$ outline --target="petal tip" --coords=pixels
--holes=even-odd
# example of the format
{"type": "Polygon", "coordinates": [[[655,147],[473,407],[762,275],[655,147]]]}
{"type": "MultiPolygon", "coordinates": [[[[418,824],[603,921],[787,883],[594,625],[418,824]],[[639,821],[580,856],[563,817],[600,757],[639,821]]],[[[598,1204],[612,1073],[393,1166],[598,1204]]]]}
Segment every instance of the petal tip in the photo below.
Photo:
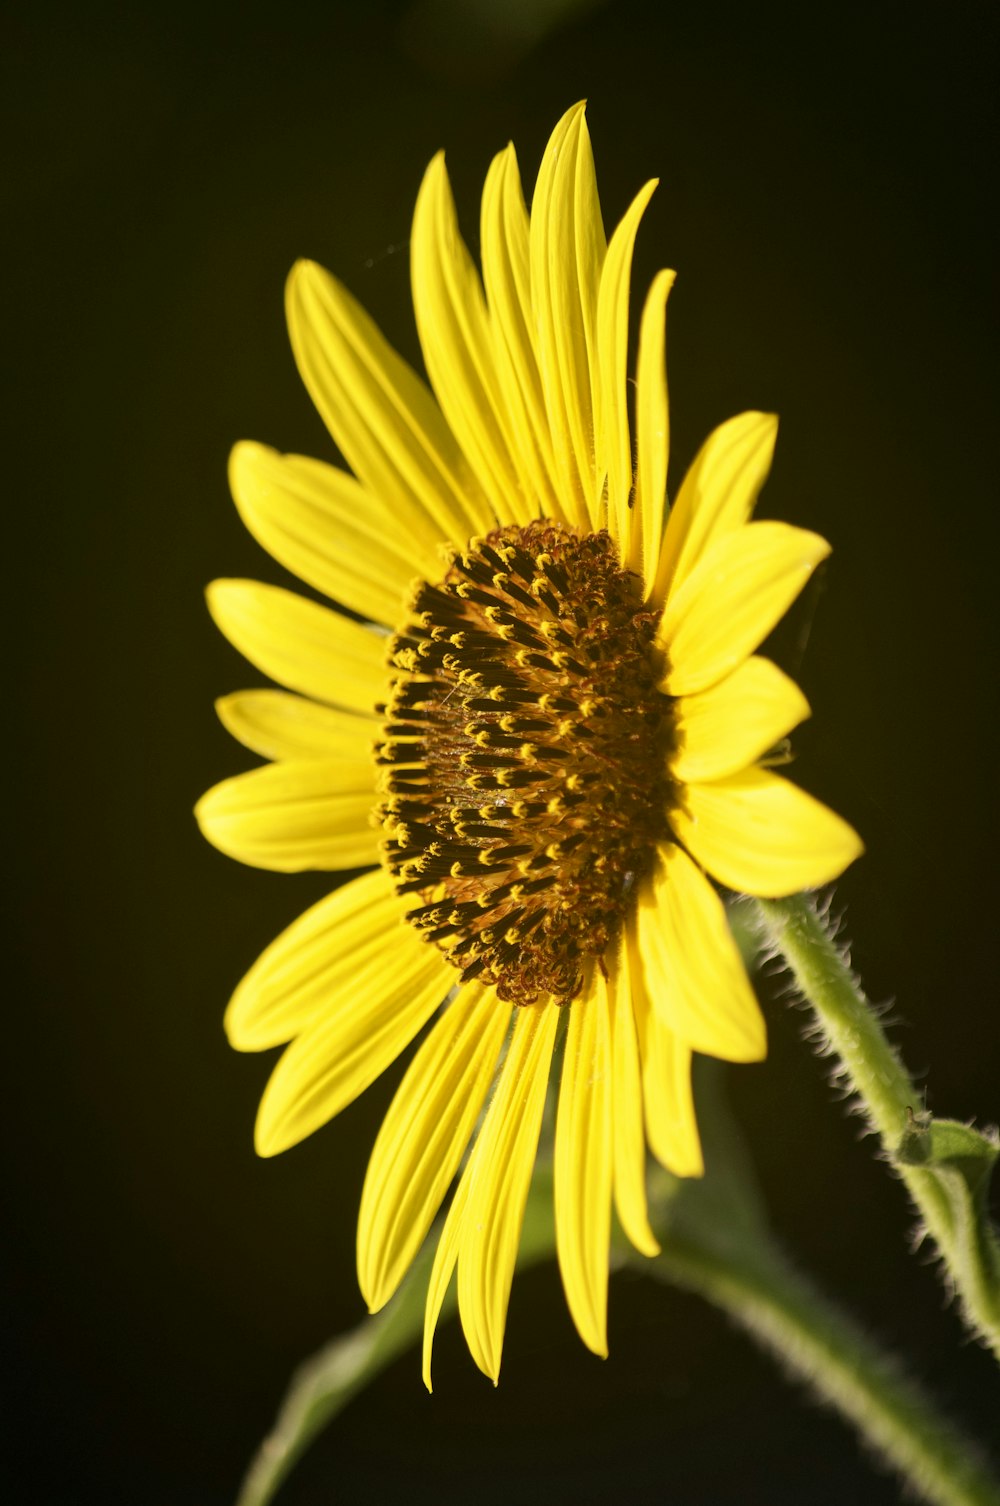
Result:
{"type": "Polygon", "coordinates": [[[277,452],[271,447],[253,440],[242,440],[235,443],[230,452],[227,471],[231,491],[238,500],[237,494],[245,490],[247,484],[254,481],[260,468],[277,458],[277,452]]]}
{"type": "Polygon", "coordinates": [[[266,1128],[262,1127],[259,1120],[254,1133],[254,1151],[260,1159],[271,1159],[286,1147],[283,1144],[270,1127],[266,1128]]]}

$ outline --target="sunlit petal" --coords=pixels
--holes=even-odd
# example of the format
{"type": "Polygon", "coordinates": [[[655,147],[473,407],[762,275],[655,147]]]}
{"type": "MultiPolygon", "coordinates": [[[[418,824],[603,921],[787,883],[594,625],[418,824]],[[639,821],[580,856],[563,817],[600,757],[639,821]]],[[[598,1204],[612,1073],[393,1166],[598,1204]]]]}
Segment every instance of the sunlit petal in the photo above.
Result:
{"type": "Polygon", "coordinates": [[[599,382],[596,331],[598,293],[606,246],[589,135],[582,103],[567,112],[554,131],[543,156],[533,199],[530,223],[530,269],[532,302],[536,323],[540,368],[562,499],[574,522],[599,526],[603,521],[600,497],[604,477],[597,475],[594,444],[595,394],[599,382]]]}
{"type": "Polygon", "coordinates": [[[649,1002],[666,1027],[692,1049],[730,1061],[757,1061],[766,1054],[765,1023],[726,918],[724,906],[705,876],[679,847],[671,845],[662,853],[640,894],[636,924],[638,956],[649,1002]]]}
{"type": "Polygon", "coordinates": [[[417,199],[411,245],[411,270],[414,310],[428,374],[444,414],[499,522],[527,521],[534,511],[525,493],[516,459],[516,445],[497,372],[484,294],[478,273],[460,235],[443,153],[438,153],[428,167],[417,199]]]}
{"type": "Polygon", "coordinates": [[[370,759],[379,728],[376,718],[345,711],[279,690],[262,689],[232,693],[215,701],[215,709],[226,730],[246,747],[263,757],[275,760],[324,759],[343,758],[349,762],[370,759]]]}
{"type": "Polygon", "coordinates": [[[198,802],[195,813],[204,836],[222,852],[249,865],[285,872],[346,869],[366,866],[378,861],[379,835],[371,820],[375,796],[375,770],[370,757],[359,760],[305,760],[275,763],[226,780],[210,789],[198,802]]]}
{"type": "Polygon", "coordinates": [[[492,513],[438,407],[424,383],[390,346],[369,316],[338,281],[313,262],[298,262],[289,277],[286,293],[286,309],[292,345],[303,380],[346,461],[371,494],[382,498],[387,506],[421,511],[440,538],[458,542],[492,525],[492,513]]]}
{"type": "Polygon", "coordinates": [[[709,690],[681,698],[676,702],[674,732],[676,751],[670,759],[671,777],[682,782],[712,780],[740,771],[760,758],[811,713],[809,707],[799,688],[770,661],[754,655],[709,690]]]}
{"type": "Polygon", "coordinates": [[[662,606],[662,597],[656,596],[655,587],[665,509],[669,452],[669,415],[665,357],[665,319],[667,298],[675,280],[674,271],[664,270],[658,273],[651,286],[643,309],[640,327],[636,387],[637,455],[635,477],[635,503],[637,519],[633,524],[628,562],[630,568],[642,576],[646,596],[652,596],[655,606],[662,606]]]}
{"type": "Polygon", "coordinates": [[[283,1044],[301,1032],[320,1024],[340,990],[353,998],[353,979],[387,951],[392,952],[398,937],[406,931],[403,906],[387,873],[380,868],[348,882],[307,910],[265,949],[235,990],[225,1015],[225,1029],[230,1042],[238,1050],[256,1051],[283,1044]]]}
{"type": "MultiPolygon", "coordinates": [[[[646,1185],[646,1146],[643,1122],[643,1086],[638,1031],[646,1002],[640,977],[633,980],[629,946],[623,941],[610,965],[609,996],[612,1014],[614,1182],[614,1198],[619,1219],[627,1236],[641,1253],[652,1256],[659,1252],[660,1247],[649,1225],[646,1185]]],[[[667,1092],[661,1085],[657,1090],[658,1102],[667,1098],[667,1092]]]]}
{"type": "Polygon", "coordinates": [[[464,988],[444,1012],[414,1058],[385,1117],[370,1159],[361,1202],[357,1237],[359,1285],[371,1311],[377,1311],[391,1297],[421,1245],[458,1167],[485,1099],[508,1026],[510,1012],[493,993],[474,984],[464,988]]]}
{"type": "Polygon", "coordinates": [[[303,580],[364,617],[392,626],[398,619],[415,577],[437,568],[436,554],[429,541],[421,547],[421,513],[415,508],[393,513],[381,497],[371,494],[349,474],[307,457],[281,454],[265,446],[243,442],[233,449],[229,470],[231,491],[245,525],[263,547],[303,580]]]}
{"type": "Polygon", "coordinates": [[[816,567],[830,553],[830,546],[819,535],[778,522],[755,522],[725,534],[712,545],[678,591],[670,595],[659,626],[657,642],[668,662],[663,687],[669,695],[687,695],[706,689],[734,670],[758,645],[788,609],[816,567]]]}
{"type": "Polygon", "coordinates": [[[601,275],[597,314],[598,384],[596,423],[598,472],[606,472],[608,493],[608,527],[623,560],[628,561],[631,555],[633,458],[628,415],[627,369],[629,321],[629,288],[633,251],[641,217],[657,184],[653,180],[640,191],[611,238],[601,275]]]}
{"type": "Polygon", "coordinates": [[[857,832],[831,810],[788,781],[764,769],[754,768],[711,783],[687,785],[682,806],[672,819],[678,836],[704,867],[729,888],[764,897],[779,897],[822,885],[839,876],[864,850],[857,832]]]}
{"type": "Polygon", "coordinates": [[[467,1174],[469,1181],[468,1201],[463,1215],[458,1262],[458,1301],[463,1330],[477,1366],[495,1382],[498,1378],[507,1310],[527,1194],[534,1165],[559,1010],[553,1001],[517,1010],[514,1029],[498,1086],[477,1139],[467,1174]]]}
{"type": "Polygon", "coordinates": [[[255,1143],[259,1155],[272,1156],[302,1140],[331,1119],[363,1092],[409,1044],[444,998],[452,982],[452,972],[437,952],[423,944],[411,928],[401,928],[383,950],[331,997],[324,1015],[295,1039],[282,1055],[264,1091],[257,1118],[255,1143]]]}
{"type": "Polygon", "coordinates": [[[612,1110],[613,1096],[611,1015],[607,984],[599,968],[594,969],[589,994],[572,1003],[564,1051],[555,1143],[554,1184],[557,1253],[567,1301],[581,1338],[594,1353],[607,1355],[607,1293],[613,1166],[612,1110]]]}
{"type": "Polygon", "coordinates": [[[771,414],[748,412],[726,421],[710,434],[686,475],[674,503],[664,537],[658,566],[654,597],[658,603],[680,587],[713,545],[748,521],[770,468],[777,432],[777,419],[771,414]]]}
{"type": "Polygon", "coordinates": [[[385,697],[387,682],[385,638],[342,615],[283,589],[248,580],[217,580],[206,590],[207,601],[215,623],[238,651],[263,673],[282,684],[309,697],[370,715],[375,704],[385,697]]]}

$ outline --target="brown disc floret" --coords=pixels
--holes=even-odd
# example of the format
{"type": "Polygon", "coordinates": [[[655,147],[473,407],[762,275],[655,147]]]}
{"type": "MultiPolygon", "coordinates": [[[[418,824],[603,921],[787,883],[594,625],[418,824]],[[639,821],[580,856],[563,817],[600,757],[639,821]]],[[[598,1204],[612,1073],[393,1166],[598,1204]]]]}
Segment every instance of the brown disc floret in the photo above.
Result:
{"type": "Polygon", "coordinates": [[[606,531],[582,536],[561,524],[543,521],[498,529],[454,558],[441,584],[418,587],[408,622],[392,641],[390,662],[396,672],[377,758],[383,769],[383,857],[401,893],[420,897],[408,917],[468,979],[494,984],[501,999],[526,1005],[547,994],[566,1002],[579,992],[588,960],[601,958],[619,930],[630,891],[668,831],[669,782],[666,767],[672,728],[671,701],[656,688],[661,675],[652,650],[657,615],[644,608],[638,578],[622,567],[606,531]]]}

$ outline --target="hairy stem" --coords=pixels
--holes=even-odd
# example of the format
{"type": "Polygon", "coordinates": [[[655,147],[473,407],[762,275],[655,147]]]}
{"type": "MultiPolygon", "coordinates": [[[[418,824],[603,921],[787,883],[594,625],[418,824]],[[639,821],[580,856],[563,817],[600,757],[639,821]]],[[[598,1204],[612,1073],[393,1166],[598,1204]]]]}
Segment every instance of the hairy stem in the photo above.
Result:
{"type": "MultiPolygon", "coordinates": [[[[811,897],[802,895],[786,899],[753,901],[764,940],[782,955],[859,1098],[921,1216],[925,1230],[937,1246],[969,1326],[1000,1356],[1000,1264],[995,1237],[985,1212],[985,1198],[973,1196],[961,1157],[935,1160],[929,1156],[923,1166],[901,1151],[920,1115],[921,1095],[886,1036],[875,1012],[811,897]]],[[[982,1166],[996,1157],[995,1141],[966,1130],[966,1139],[977,1142],[982,1166]]],[[[977,1157],[966,1155],[964,1160],[970,1167],[977,1157]]],[[[981,1167],[975,1167],[977,1179],[982,1180],[981,1167]]]]}

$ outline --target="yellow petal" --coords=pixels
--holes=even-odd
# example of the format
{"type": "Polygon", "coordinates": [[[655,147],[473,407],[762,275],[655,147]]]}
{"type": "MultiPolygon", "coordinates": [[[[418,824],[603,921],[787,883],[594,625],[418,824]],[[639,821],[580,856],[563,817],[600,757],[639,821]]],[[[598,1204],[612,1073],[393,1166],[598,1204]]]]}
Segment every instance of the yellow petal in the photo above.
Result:
{"type": "Polygon", "coordinates": [[[484,283],[488,304],[496,372],[515,433],[519,436],[517,451],[533,504],[531,514],[571,522],[558,500],[552,442],[539,369],[530,291],[529,225],[514,148],[510,144],[492,162],[483,191],[481,211],[481,249],[484,283]]]}
{"type": "Polygon", "coordinates": [[[633,997],[642,1057],[642,1091],[649,1144],[658,1161],[676,1177],[697,1177],[703,1175],[704,1164],[693,1099],[691,1078],[692,1056],[690,1048],[664,1023],[661,1011],[653,1007],[647,989],[649,981],[639,961],[637,927],[632,924],[625,949],[634,960],[633,997]]]}
{"type": "Polygon", "coordinates": [[[511,1007],[498,1000],[494,991],[470,984],[448,1006],[413,1059],[385,1117],[369,1162],[361,1203],[357,1239],[359,1285],[371,1312],[377,1311],[391,1297],[419,1249],[456,1172],[487,1093],[510,1020],[511,1007]]]}
{"type": "Polygon", "coordinates": [[[762,1059],[767,1052],[764,1020],[726,919],[724,906],[705,876],[679,847],[671,845],[662,852],[649,879],[642,886],[637,907],[636,932],[642,979],[650,1004],[665,1026],[691,1048],[726,1060],[746,1062],[762,1059]]]}
{"type": "Polygon", "coordinates": [[[467,1167],[453,1197],[438,1244],[429,1280],[426,1300],[422,1354],[422,1378],[428,1393],[432,1392],[431,1369],[433,1342],[439,1317],[456,1264],[469,1190],[469,1175],[467,1167]]]}
{"type": "Polygon", "coordinates": [[[350,475],[318,461],[295,455],[282,455],[267,446],[246,442],[235,445],[230,458],[230,487],[240,515],[250,532],[279,562],[309,584],[363,616],[390,626],[398,623],[415,577],[440,573],[433,533],[418,509],[393,513],[382,499],[371,495],[350,475]]]}
{"type": "Polygon", "coordinates": [[[449,990],[455,972],[437,950],[427,945],[412,928],[405,927],[384,944],[381,955],[363,967],[330,997],[325,1015],[302,1034],[283,1052],[262,1096],[256,1124],[255,1143],[259,1155],[272,1156],[306,1138],[359,1096],[401,1053],[441,1003],[449,990]]]}
{"type": "Polygon", "coordinates": [[[232,693],[215,701],[215,709],[227,731],[251,751],[271,760],[317,759],[342,759],[355,762],[373,758],[373,746],[379,734],[379,723],[373,718],[346,712],[283,691],[262,689],[232,693]]]}
{"type": "Polygon", "coordinates": [[[554,1191],[557,1254],[568,1305],[583,1342],[598,1355],[607,1357],[607,1300],[613,1160],[611,1027],[607,985],[599,968],[595,968],[589,992],[572,1003],[563,1062],[555,1140],[554,1191]]]}
{"type": "Polygon", "coordinates": [[[371,319],[340,283],[313,262],[299,262],[293,269],[287,285],[286,308],[291,341],[302,379],[348,464],[372,495],[381,497],[389,510],[417,508],[434,525],[442,539],[459,543],[494,526],[491,510],[474,480],[437,405],[423,382],[390,346],[371,319]]]}
{"type": "Polygon", "coordinates": [[[329,609],[283,589],[253,581],[229,579],[212,582],[206,593],[209,608],[216,625],[239,652],[264,674],[310,697],[371,715],[375,704],[386,697],[388,683],[386,638],[329,609]]]}
{"type": "Polygon", "coordinates": [[[674,271],[664,270],[658,273],[651,286],[644,306],[640,326],[637,368],[636,403],[637,440],[635,517],[633,521],[628,567],[643,576],[646,597],[653,592],[657,570],[665,507],[669,453],[669,416],[665,356],[665,324],[666,302],[675,279],[674,271]]]}
{"type": "Polygon", "coordinates": [[[627,384],[630,280],[634,245],[641,217],[658,183],[654,180],[646,184],[634,200],[611,238],[600,279],[597,318],[597,342],[599,383],[597,391],[597,434],[598,472],[607,472],[608,494],[608,527],[622,560],[630,558],[633,514],[630,506],[633,472],[633,458],[629,425],[627,384]]]}
{"type": "Polygon", "coordinates": [[[458,1302],[463,1329],[474,1361],[496,1383],[499,1373],[507,1309],[527,1195],[534,1165],[559,1010],[552,1000],[517,1009],[511,1041],[498,1086],[477,1139],[467,1171],[470,1181],[467,1204],[462,1224],[458,1264],[458,1302]]]}
{"type": "Polygon", "coordinates": [[[730,888],[762,897],[779,897],[822,885],[838,877],[864,850],[857,832],[831,810],[783,778],[763,769],[752,769],[711,783],[688,785],[683,794],[685,808],[672,813],[671,821],[678,837],[715,878],[730,888]]]}
{"type": "Polygon", "coordinates": [[[411,244],[411,272],[414,309],[427,372],[444,414],[500,523],[527,522],[535,511],[524,494],[521,477],[513,456],[502,391],[498,382],[484,294],[477,271],[460,236],[443,153],[438,153],[427,169],[416,201],[411,244]]]}
{"type": "Polygon", "coordinates": [[[810,707],[798,687],[770,661],[754,655],[709,690],[679,698],[674,707],[677,750],[669,762],[672,776],[681,782],[713,780],[748,767],[768,751],[810,714],[810,707]]]}
{"type": "Polygon", "coordinates": [[[649,1224],[646,1188],[646,1160],[643,1124],[643,1096],[636,1016],[627,945],[622,945],[609,966],[610,981],[609,994],[612,1016],[614,1180],[615,1204],[623,1230],[636,1248],[648,1256],[655,1256],[661,1249],[649,1224]]]}
{"type": "Polygon", "coordinates": [[[776,416],[749,411],[723,423],[706,440],[681,485],[664,535],[654,596],[657,603],[663,602],[671,591],[677,591],[715,542],[747,523],[770,468],[777,432],[776,416]]]}
{"type": "Polygon", "coordinates": [[[755,649],[800,592],[817,564],[830,553],[830,545],[816,534],[777,522],[754,522],[724,535],[711,547],[678,591],[670,595],[658,629],[657,645],[666,656],[668,666],[662,689],[675,696],[692,694],[710,687],[738,666],[755,649]]]}
{"type": "Polygon", "coordinates": [[[224,1024],[231,1046],[242,1051],[257,1051],[284,1044],[298,1034],[322,1021],[339,990],[351,994],[354,976],[395,948],[398,934],[406,928],[403,907],[386,870],[378,868],[341,886],[302,914],[266,948],[236,988],[227,1009],[224,1024]]]}
{"type": "Polygon", "coordinates": [[[606,247],[589,136],[582,103],[569,110],[556,127],[544,153],[533,198],[530,225],[530,268],[532,304],[535,313],[541,376],[554,447],[560,492],[566,510],[577,525],[599,527],[603,522],[600,498],[604,478],[596,474],[594,443],[594,392],[597,386],[596,316],[599,283],[606,247]]]}
{"type": "Polygon", "coordinates": [[[210,789],[198,803],[194,812],[204,835],[217,849],[244,863],[276,871],[333,870],[368,866],[379,860],[379,833],[370,822],[375,799],[375,767],[370,758],[353,762],[337,759],[291,761],[271,764],[224,781],[210,789]]]}

